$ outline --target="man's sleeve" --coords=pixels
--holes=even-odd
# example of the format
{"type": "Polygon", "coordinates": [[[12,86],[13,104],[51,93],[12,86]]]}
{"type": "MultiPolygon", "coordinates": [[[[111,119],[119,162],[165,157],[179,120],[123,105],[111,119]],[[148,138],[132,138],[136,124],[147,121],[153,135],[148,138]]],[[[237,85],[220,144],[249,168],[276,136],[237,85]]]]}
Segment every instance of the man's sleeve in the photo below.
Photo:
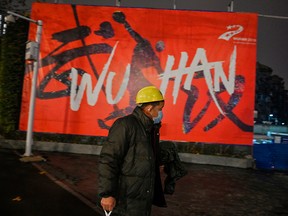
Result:
{"type": "Polygon", "coordinates": [[[100,155],[99,168],[99,197],[107,197],[111,196],[116,197],[118,188],[118,184],[119,176],[121,170],[121,166],[129,145],[129,141],[127,139],[127,128],[125,123],[124,125],[123,119],[117,119],[110,129],[109,132],[107,141],[104,144],[100,155]]]}

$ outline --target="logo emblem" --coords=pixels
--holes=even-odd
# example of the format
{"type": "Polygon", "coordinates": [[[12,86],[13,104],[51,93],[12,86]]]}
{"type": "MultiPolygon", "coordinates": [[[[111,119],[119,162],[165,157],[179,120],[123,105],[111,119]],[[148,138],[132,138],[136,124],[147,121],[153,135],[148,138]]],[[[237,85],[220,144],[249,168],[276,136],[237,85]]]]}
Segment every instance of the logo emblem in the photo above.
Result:
{"type": "Polygon", "coordinates": [[[227,31],[218,37],[218,39],[222,39],[228,41],[235,35],[236,35],[243,31],[245,29],[240,25],[229,25],[228,27],[227,25],[227,30],[229,31],[227,31]]]}

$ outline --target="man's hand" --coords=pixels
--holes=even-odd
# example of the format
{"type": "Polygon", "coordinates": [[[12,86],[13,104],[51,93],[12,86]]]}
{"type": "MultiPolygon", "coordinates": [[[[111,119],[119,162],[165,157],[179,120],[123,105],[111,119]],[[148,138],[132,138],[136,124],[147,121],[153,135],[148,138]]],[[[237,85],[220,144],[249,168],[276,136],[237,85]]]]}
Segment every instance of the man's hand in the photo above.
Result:
{"type": "Polygon", "coordinates": [[[166,166],[162,165],[158,168],[160,169],[160,174],[164,172],[164,167],[166,166]]]}
{"type": "Polygon", "coordinates": [[[104,210],[108,211],[112,211],[116,204],[116,200],[115,198],[110,196],[111,197],[103,198],[101,200],[101,205],[104,210]]]}

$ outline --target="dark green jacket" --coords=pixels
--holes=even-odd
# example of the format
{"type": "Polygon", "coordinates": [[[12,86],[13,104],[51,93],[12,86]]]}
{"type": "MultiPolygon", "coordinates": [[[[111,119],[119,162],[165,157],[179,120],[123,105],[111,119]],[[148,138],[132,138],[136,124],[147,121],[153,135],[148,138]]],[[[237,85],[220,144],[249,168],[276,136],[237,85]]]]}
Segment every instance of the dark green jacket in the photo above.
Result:
{"type": "Polygon", "coordinates": [[[136,107],[132,114],[116,120],[110,129],[107,141],[103,146],[100,156],[99,171],[99,193],[100,197],[105,197],[112,196],[116,198],[117,202],[117,206],[113,211],[112,215],[139,216],[149,216],[151,212],[151,207],[154,199],[154,203],[156,198],[157,205],[166,206],[161,186],[158,163],[156,166],[155,147],[155,129],[152,120],[145,115],[140,108],[136,107]],[[154,194],[155,178],[157,187],[156,194],[160,191],[160,195],[154,194]]]}

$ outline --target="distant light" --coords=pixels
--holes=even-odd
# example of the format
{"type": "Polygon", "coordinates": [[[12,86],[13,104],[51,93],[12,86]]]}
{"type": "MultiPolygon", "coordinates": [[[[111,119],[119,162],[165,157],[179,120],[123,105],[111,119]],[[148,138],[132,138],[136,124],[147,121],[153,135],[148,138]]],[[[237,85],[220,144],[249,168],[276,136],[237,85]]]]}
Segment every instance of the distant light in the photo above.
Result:
{"type": "Polygon", "coordinates": [[[273,114],[269,114],[270,117],[273,117],[273,114]]]}
{"type": "Polygon", "coordinates": [[[282,124],[283,125],[285,125],[284,121],[282,124]]]}
{"type": "Polygon", "coordinates": [[[6,23],[11,23],[9,22],[14,23],[16,22],[14,21],[16,21],[14,16],[10,14],[8,15],[4,18],[4,19],[6,23]]]}

